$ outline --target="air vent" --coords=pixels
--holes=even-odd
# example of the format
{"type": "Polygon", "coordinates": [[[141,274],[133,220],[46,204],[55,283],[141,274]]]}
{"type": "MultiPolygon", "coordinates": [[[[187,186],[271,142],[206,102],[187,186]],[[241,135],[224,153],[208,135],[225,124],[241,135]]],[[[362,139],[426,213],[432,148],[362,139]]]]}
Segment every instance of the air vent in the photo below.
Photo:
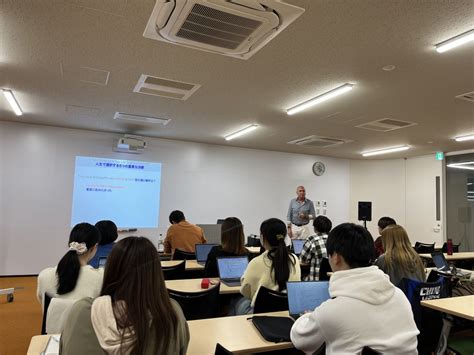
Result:
{"type": "Polygon", "coordinates": [[[418,124],[416,123],[410,122],[392,119],[390,118],[385,118],[359,125],[355,127],[374,131],[385,132],[391,131],[412,126],[418,124]]]}
{"type": "Polygon", "coordinates": [[[142,74],[139,79],[138,82],[133,91],[134,92],[150,95],[163,97],[182,100],[186,100],[196,91],[201,87],[201,85],[183,82],[175,81],[170,79],[160,78],[142,74]]]}
{"type": "Polygon", "coordinates": [[[302,145],[320,148],[327,148],[347,143],[352,142],[351,140],[347,140],[343,139],[312,135],[306,137],[300,138],[286,143],[289,144],[302,145]]]}
{"type": "Polygon", "coordinates": [[[473,91],[471,92],[470,92],[456,96],[454,97],[463,100],[469,101],[474,103],[474,91],[473,91]]]}
{"type": "Polygon", "coordinates": [[[144,37],[165,42],[242,59],[248,59],[299,17],[303,13],[304,9],[285,3],[281,0],[156,0],[155,6],[145,29],[144,37]]]}
{"type": "Polygon", "coordinates": [[[164,126],[168,124],[171,120],[169,119],[146,116],[129,114],[118,112],[116,112],[113,118],[116,120],[120,120],[137,122],[151,124],[159,124],[164,126]]]}

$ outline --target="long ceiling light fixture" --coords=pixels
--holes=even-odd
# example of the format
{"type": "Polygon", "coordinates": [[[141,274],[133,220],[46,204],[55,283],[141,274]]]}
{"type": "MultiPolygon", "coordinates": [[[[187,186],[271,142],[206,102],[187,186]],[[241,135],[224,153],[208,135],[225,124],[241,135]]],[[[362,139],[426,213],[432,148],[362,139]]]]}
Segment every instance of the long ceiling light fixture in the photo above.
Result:
{"type": "Polygon", "coordinates": [[[246,127],[235,132],[225,136],[224,138],[228,141],[246,134],[258,128],[258,126],[257,124],[253,124],[246,127]]]}
{"type": "Polygon", "coordinates": [[[388,148],[372,151],[365,152],[361,153],[363,155],[362,156],[366,157],[385,154],[391,153],[408,150],[411,147],[409,146],[400,146],[398,147],[394,147],[388,148]]]}
{"type": "Polygon", "coordinates": [[[461,142],[465,141],[474,140],[474,134],[470,134],[472,135],[468,135],[455,137],[455,139],[457,142],[461,142]]]}
{"type": "Polygon", "coordinates": [[[287,110],[287,115],[292,115],[302,111],[308,108],[316,105],[349,91],[352,90],[354,85],[347,83],[346,84],[320,95],[308,100],[293,107],[287,110]]]}
{"type": "Polygon", "coordinates": [[[474,40],[474,29],[468,31],[445,41],[436,45],[436,52],[441,53],[445,52],[474,40]]]}
{"type": "Polygon", "coordinates": [[[445,165],[450,168],[454,168],[466,170],[474,170],[474,161],[470,162],[454,163],[451,164],[445,165]]]}
{"type": "Polygon", "coordinates": [[[3,93],[5,97],[9,103],[12,109],[17,116],[21,116],[23,113],[17,101],[14,96],[12,91],[7,89],[3,89],[3,93]]]}

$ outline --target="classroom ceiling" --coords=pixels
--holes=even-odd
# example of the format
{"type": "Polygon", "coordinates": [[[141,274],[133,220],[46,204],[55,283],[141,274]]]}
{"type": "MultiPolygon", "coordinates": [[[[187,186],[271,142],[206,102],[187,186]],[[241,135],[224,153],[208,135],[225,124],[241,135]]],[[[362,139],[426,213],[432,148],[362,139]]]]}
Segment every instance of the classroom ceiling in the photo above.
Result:
{"type": "Polygon", "coordinates": [[[474,28],[474,0],[443,1],[390,0],[292,0],[287,2],[305,8],[307,12],[247,61],[143,38],[143,32],[155,4],[155,0],[89,0],[47,1],[4,0],[0,3],[0,87],[12,89],[24,112],[23,116],[16,118],[2,95],[0,99],[0,120],[138,135],[250,148],[360,159],[363,151],[409,144],[413,149],[376,158],[391,158],[429,154],[436,151],[455,151],[473,148],[473,142],[456,143],[453,137],[474,133],[474,103],[454,97],[474,90],[474,43],[440,54],[433,49],[435,44],[474,28]],[[131,92],[142,74],[202,85],[186,102],[131,92]],[[285,111],[296,104],[344,84],[355,84],[353,91],[289,117],[285,111]],[[116,111],[172,119],[166,126],[120,122],[112,119],[116,111]],[[312,135],[350,140],[346,144],[325,148],[293,145],[286,142],[312,135]],[[381,133],[355,126],[385,118],[413,122],[411,127],[381,133]],[[223,136],[256,122],[260,128],[246,136],[227,142],[223,136]],[[396,66],[391,72],[382,69],[389,65],[396,66]]]}

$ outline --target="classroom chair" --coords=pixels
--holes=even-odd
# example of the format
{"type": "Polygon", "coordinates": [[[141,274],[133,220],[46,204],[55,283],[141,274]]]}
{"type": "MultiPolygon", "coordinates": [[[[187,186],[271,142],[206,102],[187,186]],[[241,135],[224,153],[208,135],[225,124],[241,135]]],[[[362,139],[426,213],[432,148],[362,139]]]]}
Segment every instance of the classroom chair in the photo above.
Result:
{"type": "Polygon", "coordinates": [[[184,261],[174,266],[166,267],[162,267],[164,278],[166,280],[173,280],[184,279],[185,273],[185,266],[186,262],[184,261]]]}
{"type": "MultiPolygon", "coordinates": [[[[460,251],[459,250],[460,244],[454,244],[452,245],[453,251],[454,252],[456,253],[460,251]]],[[[443,246],[442,247],[442,251],[443,253],[447,253],[447,242],[444,242],[443,246]]]]}
{"type": "Polygon", "coordinates": [[[269,289],[263,286],[260,286],[256,299],[253,314],[279,311],[284,311],[289,309],[288,303],[288,299],[287,294],[269,289]]]}
{"type": "Polygon", "coordinates": [[[196,260],[196,256],[195,253],[192,253],[180,250],[181,249],[175,249],[174,253],[173,254],[172,260],[196,260]]]}
{"type": "Polygon", "coordinates": [[[51,302],[52,297],[49,294],[45,293],[43,297],[43,313],[42,318],[41,335],[46,335],[46,326],[48,309],[51,302]]]}
{"type": "Polygon", "coordinates": [[[319,271],[319,281],[328,281],[330,278],[328,274],[328,272],[332,272],[332,269],[327,258],[323,258],[321,262],[320,268],[319,271]]]}
{"type": "Polygon", "coordinates": [[[426,254],[433,253],[435,248],[435,243],[430,244],[418,242],[416,242],[414,247],[415,251],[419,254],[426,254]]]}
{"type": "Polygon", "coordinates": [[[178,302],[181,307],[186,320],[193,320],[217,317],[219,312],[219,301],[220,283],[211,288],[200,292],[182,292],[168,289],[169,296],[178,302]]]}

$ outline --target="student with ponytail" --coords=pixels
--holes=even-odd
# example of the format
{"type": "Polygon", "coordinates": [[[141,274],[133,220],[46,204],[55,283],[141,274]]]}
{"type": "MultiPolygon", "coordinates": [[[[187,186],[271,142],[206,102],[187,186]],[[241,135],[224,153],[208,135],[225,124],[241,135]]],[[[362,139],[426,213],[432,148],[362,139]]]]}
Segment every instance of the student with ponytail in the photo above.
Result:
{"type": "Polygon", "coordinates": [[[258,290],[261,286],[281,292],[286,290],[286,281],[300,281],[301,277],[301,272],[298,258],[289,252],[285,242],[285,238],[287,231],[287,227],[283,221],[275,218],[271,218],[263,222],[260,227],[261,239],[261,243],[266,251],[257,257],[251,260],[242,278],[240,292],[244,297],[236,304],[236,314],[248,314],[252,312],[258,290]]]}
{"type": "Polygon", "coordinates": [[[68,246],[68,250],[59,262],[57,266],[48,268],[41,271],[38,277],[37,297],[40,303],[42,303],[45,292],[54,297],[69,299],[79,299],[85,297],[95,297],[99,295],[102,283],[103,275],[103,269],[94,269],[87,264],[95,255],[100,234],[97,228],[90,224],[86,223],[80,223],[73,228],[70,234],[68,246]]]}

